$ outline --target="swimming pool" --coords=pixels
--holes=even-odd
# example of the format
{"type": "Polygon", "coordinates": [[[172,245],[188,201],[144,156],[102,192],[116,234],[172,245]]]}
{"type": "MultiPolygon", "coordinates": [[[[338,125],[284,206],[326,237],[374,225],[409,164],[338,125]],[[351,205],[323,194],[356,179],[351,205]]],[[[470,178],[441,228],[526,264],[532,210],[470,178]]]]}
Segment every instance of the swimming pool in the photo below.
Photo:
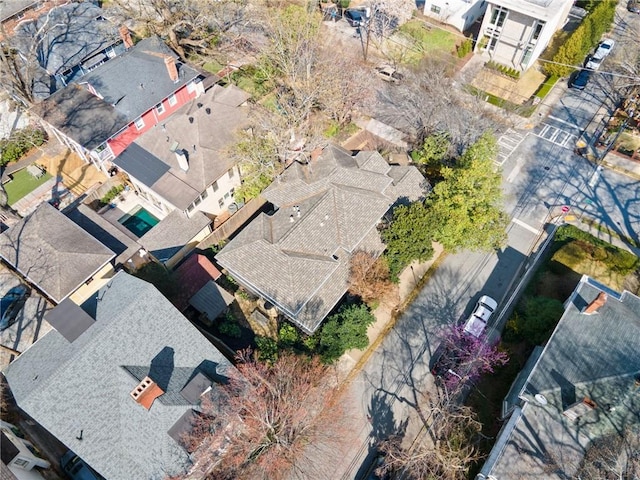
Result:
{"type": "Polygon", "coordinates": [[[137,236],[141,237],[152,228],[159,223],[159,219],[154,216],[141,206],[137,206],[131,211],[117,221],[137,236]]]}

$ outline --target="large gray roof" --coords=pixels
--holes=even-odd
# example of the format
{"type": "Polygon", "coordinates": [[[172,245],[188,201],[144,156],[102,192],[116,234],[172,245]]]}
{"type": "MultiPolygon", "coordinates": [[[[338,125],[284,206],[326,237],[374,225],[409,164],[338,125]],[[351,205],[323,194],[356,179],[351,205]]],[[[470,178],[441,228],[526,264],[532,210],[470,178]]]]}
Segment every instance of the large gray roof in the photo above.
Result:
{"type": "Polygon", "coordinates": [[[129,50],[101,65],[80,79],[83,87],[73,83],[57,92],[33,108],[33,112],[89,150],[95,148],[180,88],[199,76],[197,71],[185,64],[176,61],[179,77],[176,83],[170,79],[164,59],[168,56],[177,57],[158,37],[150,37],[142,40],[129,50]],[[95,91],[97,95],[89,94],[89,89],[95,91]]]}
{"type": "Polygon", "coordinates": [[[3,21],[10,17],[27,8],[37,3],[37,0],[4,0],[0,2],[0,21],[3,21]]]}
{"type": "Polygon", "coordinates": [[[248,113],[246,107],[240,106],[249,98],[249,94],[232,85],[224,88],[216,84],[204,94],[183,107],[162,124],[157,125],[141,136],[113,162],[119,166],[179,209],[185,210],[204,190],[216,180],[224,175],[234,164],[228,153],[228,149],[235,141],[237,132],[248,125],[248,113]],[[187,150],[189,170],[184,172],[179,166],[174,152],[175,148],[187,150]]]}
{"type": "Polygon", "coordinates": [[[372,152],[352,157],[345,149],[332,145],[325,149],[319,159],[310,165],[293,164],[263,192],[264,197],[279,208],[273,215],[261,214],[226,245],[216,258],[241,284],[272,302],[304,330],[312,334],[344,294],[347,288],[350,257],[357,250],[364,249],[378,255],[383,249],[375,225],[399,198],[416,200],[424,194],[424,179],[415,168],[389,166],[378,153],[372,152]],[[398,168],[404,169],[400,175],[395,175],[398,168]]]}
{"type": "Polygon", "coordinates": [[[57,303],[63,300],[114,258],[113,252],[45,201],[34,212],[0,235],[0,255],[8,263],[57,303]]]}
{"type": "Polygon", "coordinates": [[[522,389],[521,398],[526,400],[521,410],[517,410],[509,432],[495,448],[481,473],[501,478],[561,479],[571,477],[590,441],[613,434],[633,425],[640,425],[640,400],[635,382],[640,374],[640,298],[625,291],[622,295],[609,294],[606,304],[599,309],[599,313],[591,315],[582,313],[587,305],[594,300],[603,287],[584,277],[567,303],[564,314],[522,389]],[[571,420],[562,413],[569,407],[586,397],[595,402],[596,408],[571,420]],[[550,458],[560,464],[556,472],[549,470],[550,458]],[[542,394],[546,400],[545,406],[535,399],[534,394],[542,394]]]}
{"type": "Polygon", "coordinates": [[[189,462],[187,452],[167,433],[186,411],[196,407],[179,392],[200,371],[213,381],[224,381],[231,364],[153,286],[124,272],[119,272],[113,279],[82,307],[97,321],[71,343],[55,330],[44,336],[10,365],[4,373],[19,406],[109,480],[160,479],[180,473],[189,462]],[[148,410],[134,401],[129,394],[147,374],[167,392],[158,398],[148,410]]]}

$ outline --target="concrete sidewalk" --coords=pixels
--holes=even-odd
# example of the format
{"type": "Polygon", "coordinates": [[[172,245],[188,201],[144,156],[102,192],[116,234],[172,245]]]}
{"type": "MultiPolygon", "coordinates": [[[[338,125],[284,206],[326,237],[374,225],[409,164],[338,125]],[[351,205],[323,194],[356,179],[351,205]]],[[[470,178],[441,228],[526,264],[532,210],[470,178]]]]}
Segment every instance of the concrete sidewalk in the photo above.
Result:
{"type": "Polygon", "coordinates": [[[443,248],[440,244],[433,242],[434,253],[430,260],[422,263],[414,262],[400,274],[398,286],[398,297],[395,302],[386,301],[381,303],[373,312],[376,319],[374,324],[370,326],[367,333],[369,340],[369,346],[365,351],[354,349],[347,351],[340,359],[337,366],[341,379],[346,383],[355,377],[366,363],[369,358],[383,341],[386,335],[393,326],[396,320],[423,286],[427,274],[432,267],[437,266],[437,262],[443,258],[443,248]]]}

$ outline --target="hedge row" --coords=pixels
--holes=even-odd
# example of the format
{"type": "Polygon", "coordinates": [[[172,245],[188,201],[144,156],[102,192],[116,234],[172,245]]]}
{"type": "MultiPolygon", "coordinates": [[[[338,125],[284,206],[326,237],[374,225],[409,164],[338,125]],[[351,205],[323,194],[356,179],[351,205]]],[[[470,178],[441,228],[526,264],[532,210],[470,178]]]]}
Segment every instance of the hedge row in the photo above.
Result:
{"type": "Polygon", "coordinates": [[[612,0],[604,0],[593,8],[591,12],[587,14],[580,25],[569,37],[565,43],[560,46],[552,61],[558,63],[547,63],[544,68],[547,74],[562,77],[569,75],[575,68],[570,65],[580,65],[590,50],[598,44],[603,34],[609,30],[614,19],[615,14],[616,2],[612,0]]]}
{"type": "Polygon", "coordinates": [[[509,67],[498,63],[494,61],[489,61],[485,63],[485,67],[499,72],[505,75],[514,79],[518,79],[520,75],[520,71],[514,68],[509,67]]]}

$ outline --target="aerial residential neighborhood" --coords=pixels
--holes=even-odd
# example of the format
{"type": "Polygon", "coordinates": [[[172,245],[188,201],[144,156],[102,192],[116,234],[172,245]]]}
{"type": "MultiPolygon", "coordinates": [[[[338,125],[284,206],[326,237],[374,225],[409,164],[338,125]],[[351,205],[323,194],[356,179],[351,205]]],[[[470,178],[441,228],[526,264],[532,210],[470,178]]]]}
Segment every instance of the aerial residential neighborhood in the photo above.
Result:
{"type": "Polygon", "coordinates": [[[640,52],[638,2],[619,0],[357,0],[250,2],[227,0],[88,1],[84,0],[1,0],[0,17],[0,480],[262,479],[373,480],[640,479],[640,52]]]}

